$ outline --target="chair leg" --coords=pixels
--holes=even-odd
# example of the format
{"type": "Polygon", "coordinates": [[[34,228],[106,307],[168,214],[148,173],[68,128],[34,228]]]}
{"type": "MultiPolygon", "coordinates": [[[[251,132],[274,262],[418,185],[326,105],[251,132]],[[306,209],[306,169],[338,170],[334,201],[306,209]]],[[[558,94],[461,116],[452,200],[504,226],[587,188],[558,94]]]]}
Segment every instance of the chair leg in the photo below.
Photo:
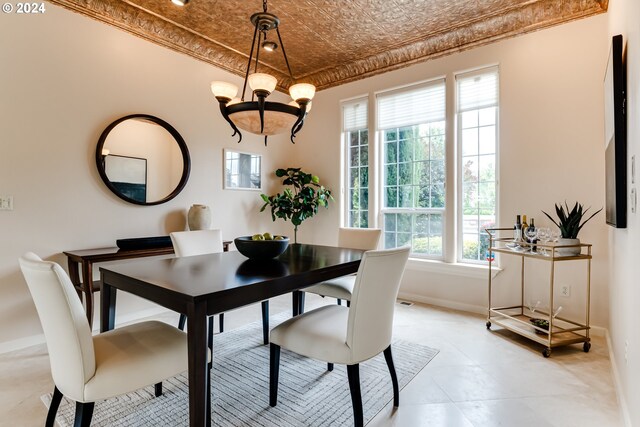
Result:
{"type": "Polygon", "coordinates": [[[358,363],[353,365],[347,365],[347,369],[350,391],[352,400],[352,404],[354,413],[354,423],[355,427],[363,427],[363,412],[362,399],[360,387],[359,368],[358,363]]]}
{"type": "Polygon", "coordinates": [[[262,314],[263,336],[263,341],[264,345],[269,344],[269,301],[267,300],[261,302],[262,314]]]}
{"type": "Polygon", "coordinates": [[[327,363],[327,370],[331,372],[331,370],[332,372],[334,368],[334,364],[332,363],[327,363]]]}
{"type": "Polygon", "coordinates": [[[76,402],[76,410],[75,414],[74,427],[90,427],[94,406],[94,402],[80,403],[82,402],[76,402]]]}
{"type": "Polygon", "coordinates": [[[224,313],[220,313],[219,316],[219,331],[221,334],[224,330],[224,313]]]}
{"type": "Polygon", "coordinates": [[[342,300],[338,298],[337,301],[337,305],[342,305],[342,300]]]}
{"type": "Polygon", "coordinates": [[[346,305],[349,309],[350,305],[350,300],[346,300],[346,305]]]}
{"type": "Polygon", "coordinates": [[[52,399],[48,412],[45,424],[45,427],[54,427],[55,419],[57,412],[63,396],[61,392],[55,386],[54,389],[52,399]]]}
{"type": "Polygon", "coordinates": [[[394,407],[399,407],[399,392],[398,381],[394,364],[391,349],[391,345],[384,350],[384,356],[391,376],[393,388],[394,396],[394,407]]]}
{"type": "Polygon", "coordinates": [[[270,345],[270,372],[269,395],[269,403],[271,407],[275,407],[277,403],[278,385],[279,375],[280,351],[281,347],[272,343],[270,345]]]}
{"type": "Polygon", "coordinates": [[[155,397],[159,397],[162,396],[163,392],[163,386],[162,382],[158,382],[160,383],[156,383],[154,386],[155,397]]]}
{"type": "Polygon", "coordinates": [[[180,314],[179,323],[178,322],[178,327],[180,330],[184,330],[187,318],[185,314],[180,314]]]}

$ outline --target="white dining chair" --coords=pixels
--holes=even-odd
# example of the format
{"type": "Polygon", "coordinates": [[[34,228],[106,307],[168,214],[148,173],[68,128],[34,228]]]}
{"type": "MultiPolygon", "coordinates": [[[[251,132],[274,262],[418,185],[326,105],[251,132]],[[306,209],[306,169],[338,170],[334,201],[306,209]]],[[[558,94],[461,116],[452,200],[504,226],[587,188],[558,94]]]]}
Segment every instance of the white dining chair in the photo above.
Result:
{"type": "Polygon", "coordinates": [[[410,247],[365,252],[362,259],[357,273],[351,300],[351,306],[331,305],[321,307],[292,318],[275,327],[270,333],[270,406],[276,406],[278,389],[279,363],[281,348],[328,363],[328,370],[332,372],[334,363],[347,364],[347,371],[356,427],[363,427],[363,413],[359,374],[359,364],[383,352],[391,376],[394,394],[394,406],[399,406],[399,388],[391,351],[391,344],[394,308],[402,276],[409,255],[410,247]]]}
{"type": "MultiPolygon", "coordinates": [[[[355,275],[349,275],[325,281],[294,293],[294,298],[298,298],[297,306],[294,301],[294,306],[297,310],[294,308],[293,315],[304,313],[305,292],[316,294],[325,297],[332,297],[337,299],[337,304],[341,305],[342,300],[346,301],[347,306],[349,307],[355,280],[355,275]]],[[[346,228],[340,227],[338,237],[338,247],[366,250],[374,250],[378,248],[381,233],[381,229],[375,228],[346,228]]]]}
{"type": "MultiPolygon", "coordinates": [[[[170,235],[176,256],[181,257],[201,255],[205,254],[218,253],[223,251],[223,243],[220,229],[214,229],[212,230],[203,230],[172,232],[170,235]]],[[[269,343],[269,300],[261,302],[263,329],[263,341],[265,345],[269,343]]],[[[209,348],[212,349],[213,341],[213,317],[209,316],[209,348]]],[[[181,313],[179,321],[179,329],[183,331],[186,321],[186,315],[181,313]]],[[[224,313],[219,313],[219,331],[223,333],[224,317],[224,313]]]]}
{"type": "Polygon", "coordinates": [[[81,303],[66,272],[57,263],[44,261],[32,253],[27,253],[20,258],[19,263],[37,310],[48,347],[52,375],[55,386],[45,425],[47,427],[53,427],[57,411],[63,396],[76,402],[75,427],[90,426],[95,402],[131,392],[155,383],[156,397],[162,394],[162,381],[187,370],[188,364],[186,334],[171,326],[157,321],[147,321],[118,328],[92,337],[88,322],[81,303]]]}

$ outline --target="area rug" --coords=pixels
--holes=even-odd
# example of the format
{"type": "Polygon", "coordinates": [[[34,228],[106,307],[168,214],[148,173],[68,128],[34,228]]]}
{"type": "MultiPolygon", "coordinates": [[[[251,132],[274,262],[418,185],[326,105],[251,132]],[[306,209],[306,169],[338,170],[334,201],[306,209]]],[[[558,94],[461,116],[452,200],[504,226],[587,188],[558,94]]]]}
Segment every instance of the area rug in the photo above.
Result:
{"type": "MultiPolygon", "coordinates": [[[[212,420],[213,426],[252,427],[348,426],[353,424],[353,415],[345,365],[335,365],[333,372],[327,372],[325,363],[303,357],[285,350],[281,352],[278,404],[273,408],[268,405],[269,375],[269,346],[262,345],[262,322],[255,323],[214,336],[213,392],[212,420]]],[[[155,399],[153,386],[119,397],[96,403],[92,423],[93,427],[104,426],[188,426],[188,382],[186,373],[164,381],[164,395],[155,399]]],[[[392,384],[384,358],[381,354],[359,365],[365,423],[371,420],[393,397],[392,384]]],[[[423,345],[400,340],[393,340],[392,352],[401,389],[432,360],[438,351],[423,345]]],[[[57,421],[61,427],[72,427],[76,404],[64,398],[58,412],[57,421]]],[[[286,312],[270,318],[271,327],[289,318],[286,312]]],[[[51,394],[41,396],[47,408],[51,400],[51,394]]]]}

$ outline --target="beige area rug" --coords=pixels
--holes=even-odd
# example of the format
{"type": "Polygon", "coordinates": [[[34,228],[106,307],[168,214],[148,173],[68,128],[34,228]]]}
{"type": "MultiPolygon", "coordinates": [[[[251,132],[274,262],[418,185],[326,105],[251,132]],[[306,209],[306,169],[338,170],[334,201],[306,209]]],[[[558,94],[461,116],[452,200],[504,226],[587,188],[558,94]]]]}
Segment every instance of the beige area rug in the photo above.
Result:
{"type": "MultiPolygon", "coordinates": [[[[262,345],[262,322],[257,322],[218,335],[214,337],[213,392],[212,422],[214,426],[287,427],[316,426],[353,426],[353,415],[345,365],[335,365],[334,372],[328,372],[324,363],[283,350],[281,354],[278,405],[273,408],[268,405],[269,375],[269,346],[262,345]]],[[[96,403],[91,426],[188,426],[188,383],[186,373],[164,382],[164,395],[154,398],[153,386],[119,397],[96,403]]],[[[371,420],[393,397],[392,384],[384,358],[382,354],[361,364],[360,371],[365,423],[371,420]]],[[[397,340],[391,345],[400,387],[403,388],[439,351],[418,344],[397,340]]],[[[72,427],[76,404],[64,398],[58,412],[57,421],[61,427],[72,427]]],[[[270,324],[274,326],[288,318],[287,312],[270,318],[270,324]]],[[[47,408],[51,400],[51,394],[41,396],[47,408]]]]}

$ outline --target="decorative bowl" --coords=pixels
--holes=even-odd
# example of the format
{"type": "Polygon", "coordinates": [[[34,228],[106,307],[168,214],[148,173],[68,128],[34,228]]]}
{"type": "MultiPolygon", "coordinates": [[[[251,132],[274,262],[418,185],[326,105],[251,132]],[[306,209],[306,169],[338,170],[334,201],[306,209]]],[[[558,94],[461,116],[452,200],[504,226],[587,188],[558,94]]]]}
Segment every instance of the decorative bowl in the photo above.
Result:
{"type": "Polygon", "coordinates": [[[277,257],[285,251],[289,244],[289,238],[283,235],[281,240],[252,240],[252,236],[242,236],[234,239],[235,246],[240,253],[250,259],[257,260],[265,260],[277,257]]]}
{"type": "MultiPolygon", "coordinates": [[[[530,318],[530,321],[533,325],[548,331],[549,327],[549,321],[545,319],[534,318],[530,318]]],[[[546,333],[536,329],[535,328],[535,332],[539,334],[544,334],[546,333]]]]}

